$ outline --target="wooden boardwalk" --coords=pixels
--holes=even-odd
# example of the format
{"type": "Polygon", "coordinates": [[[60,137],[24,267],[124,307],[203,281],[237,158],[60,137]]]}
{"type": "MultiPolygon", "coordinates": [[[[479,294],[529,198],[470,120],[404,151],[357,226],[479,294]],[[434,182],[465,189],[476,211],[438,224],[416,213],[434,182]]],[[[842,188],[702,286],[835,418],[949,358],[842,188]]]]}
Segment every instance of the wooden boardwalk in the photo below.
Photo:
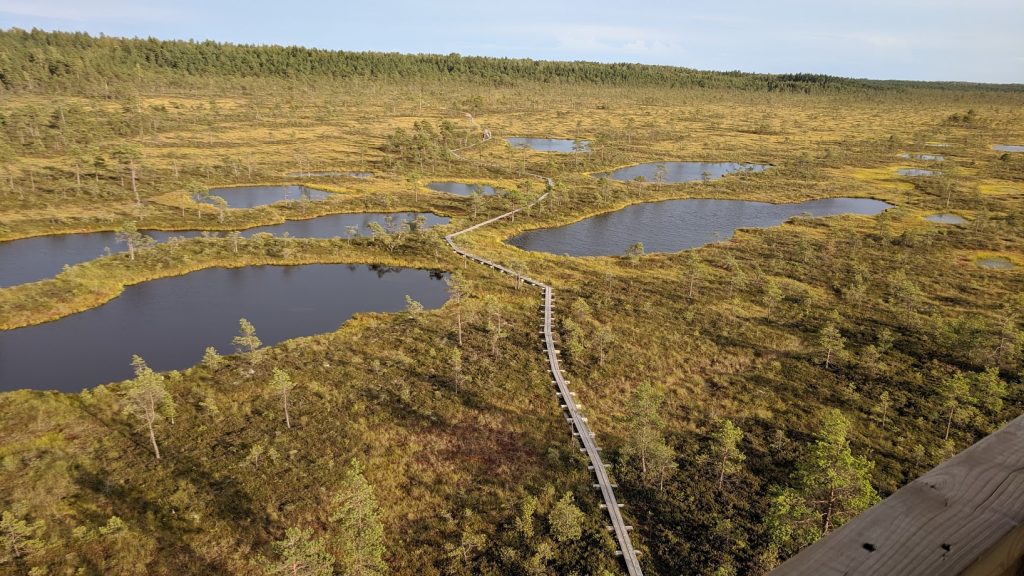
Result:
{"type": "Polygon", "coordinates": [[[835,531],[792,557],[771,573],[776,576],[834,576],[851,575],[920,576],[969,575],[1015,576],[1024,572],[1024,416],[1019,416],[1008,425],[921,476],[835,531]]]}
{"type": "Polygon", "coordinates": [[[595,476],[595,488],[600,489],[603,500],[603,507],[607,510],[611,524],[608,529],[613,532],[619,547],[616,553],[623,558],[629,576],[642,576],[642,571],[629,534],[632,527],[625,524],[606,467],[601,458],[595,435],[589,428],[579,406],[562,373],[553,337],[553,303],[554,293],[551,287],[539,281],[472,254],[458,247],[454,241],[455,237],[480,228],[536,205],[547,197],[553,186],[551,178],[544,178],[548,191],[530,204],[446,236],[445,241],[457,254],[511,276],[526,284],[541,289],[544,299],[542,332],[549,366],[561,405],[567,420],[573,428],[573,435],[579,438],[582,444],[581,451],[586,453],[590,461],[590,467],[595,476]]]}

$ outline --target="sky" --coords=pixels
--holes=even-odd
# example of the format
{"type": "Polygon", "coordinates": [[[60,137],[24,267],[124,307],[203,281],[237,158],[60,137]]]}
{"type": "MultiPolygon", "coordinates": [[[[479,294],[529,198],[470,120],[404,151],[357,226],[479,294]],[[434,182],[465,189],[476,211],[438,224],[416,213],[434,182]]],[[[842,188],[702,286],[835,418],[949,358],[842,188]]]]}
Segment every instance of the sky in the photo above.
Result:
{"type": "Polygon", "coordinates": [[[1024,0],[586,0],[417,0],[19,0],[0,0],[0,28],[39,28],[167,39],[215,40],[234,43],[295,45],[340,50],[432,53],[673,65],[701,69],[775,73],[810,72],[862,78],[1024,83],[1024,0]]]}

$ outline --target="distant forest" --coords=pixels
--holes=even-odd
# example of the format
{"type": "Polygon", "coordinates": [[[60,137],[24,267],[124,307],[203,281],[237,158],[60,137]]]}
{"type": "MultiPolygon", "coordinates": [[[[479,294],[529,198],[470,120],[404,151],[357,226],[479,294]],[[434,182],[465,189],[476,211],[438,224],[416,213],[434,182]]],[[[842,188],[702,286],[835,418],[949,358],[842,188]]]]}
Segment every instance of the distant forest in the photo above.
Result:
{"type": "Polygon", "coordinates": [[[316,81],[362,78],[371,80],[418,81],[458,80],[506,86],[522,82],[567,84],[638,85],[686,88],[718,88],[757,91],[813,93],[851,91],[905,90],[915,88],[996,91],[1024,91],[1024,85],[1001,85],[957,83],[861,80],[817,74],[761,74],[701,71],[682,67],[584,62],[560,62],[469,56],[336,51],[296,47],[241,45],[212,42],[130,39],[66,32],[0,30],[0,90],[85,93],[143,79],[175,82],[218,77],[290,79],[316,81]]]}

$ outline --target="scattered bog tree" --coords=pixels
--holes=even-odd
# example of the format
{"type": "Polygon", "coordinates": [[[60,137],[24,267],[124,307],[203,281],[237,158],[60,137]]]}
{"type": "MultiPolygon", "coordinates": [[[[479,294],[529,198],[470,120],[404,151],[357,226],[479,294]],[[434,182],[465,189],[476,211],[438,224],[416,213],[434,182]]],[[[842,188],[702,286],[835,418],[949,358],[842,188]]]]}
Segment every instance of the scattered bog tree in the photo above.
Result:
{"type": "Polygon", "coordinates": [[[312,530],[292,527],[286,530],[285,538],[272,544],[272,549],[276,558],[268,562],[265,567],[268,574],[273,575],[296,576],[330,576],[334,573],[333,569],[335,561],[334,557],[326,550],[322,541],[314,537],[312,530]]]}
{"type": "Polygon", "coordinates": [[[684,280],[688,283],[687,297],[691,299],[694,297],[697,283],[706,273],[707,266],[702,262],[700,258],[695,252],[691,251],[688,256],[686,269],[684,272],[684,280]]]}
{"type": "Polygon", "coordinates": [[[205,349],[202,361],[203,365],[213,370],[215,370],[220,367],[223,362],[221,355],[218,352],[215,347],[210,346],[205,349]]]}
{"type": "Polygon", "coordinates": [[[142,358],[136,355],[131,359],[135,374],[135,378],[128,381],[125,394],[125,403],[124,412],[137,418],[145,424],[156,458],[160,459],[161,455],[155,432],[156,423],[165,418],[173,420],[175,409],[174,401],[166,388],[163,376],[150,369],[142,358]]]}
{"type": "Polygon", "coordinates": [[[825,357],[824,361],[826,370],[830,367],[833,357],[843,352],[846,340],[832,322],[828,322],[820,331],[818,341],[819,347],[825,352],[825,357]]]}
{"type": "Polygon", "coordinates": [[[0,538],[2,538],[2,549],[0,549],[0,567],[11,562],[17,566],[29,555],[41,549],[43,545],[38,537],[43,527],[43,521],[30,523],[20,518],[10,511],[5,510],[0,517],[0,538]]]}
{"type": "Polygon", "coordinates": [[[260,348],[262,344],[261,340],[257,336],[254,326],[245,318],[241,318],[239,322],[240,326],[239,334],[233,338],[233,343],[238,353],[254,353],[260,348]]]}
{"type": "Polygon", "coordinates": [[[136,204],[141,204],[141,199],[138,192],[137,179],[138,163],[142,157],[140,149],[137,146],[129,144],[123,144],[114,149],[113,156],[119,164],[129,171],[132,191],[135,198],[136,204]]]}
{"type": "Polygon", "coordinates": [[[231,241],[233,253],[237,254],[238,252],[240,242],[242,238],[240,231],[233,231],[228,235],[228,239],[231,241]]]}
{"type": "Polygon", "coordinates": [[[783,294],[777,283],[773,280],[769,279],[765,284],[763,290],[762,301],[766,308],[766,318],[770,319],[772,312],[783,300],[783,294]]]}
{"type": "Polygon", "coordinates": [[[637,242],[629,247],[626,251],[625,256],[629,261],[635,263],[639,261],[641,257],[643,257],[645,253],[645,250],[643,242],[637,242]]]}
{"type": "Polygon", "coordinates": [[[209,198],[212,203],[218,212],[218,218],[223,224],[228,206],[227,201],[223,197],[216,195],[210,195],[209,198]]]}
{"type": "Polygon", "coordinates": [[[888,415],[892,407],[892,401],[889,392],[886,390],[881,393],[877,403],[874,407],[874,412],[879,415],[880,428],[885,429],[888,415]]]}
{"type": "Polygon", "coordinates": [[[580,539],[583,530],[584,514],[575,504],[572,492],[566,492],[560,500],[554,504],[548,516],[548,521],[551,534],[556,541],[560,543],[573,542],[580,539]]]}
{"type": "Polygon", "coordinates": [[[341,574],[356,576],[378,576],[386,573],[386,566],[382,559],[385,549],[383,526],[379,518],[379,506],[371,486],[364,476],[362,467],[358,461],[352,460],[346,470],[340,487],[332,496],[330,505],[332,528],[330,546],[341,574]]]}
{"type": "Polygon", "coordinates": [[[646,382],[639,385],[628,400],[626,421],[627,437],[623,450],[623,456],[626,460],[639,463],[641,476],[645,483],[657,478],[660,487],[669,472],[675,467],[675,453],[666,443],[662,432],[663,421],[659,413],[663,402],[663,397],[650,383],[646,382]]]}
{"type": "Polygon", "coordinates": [[[421,303],[413,299],[408,295],[405,296],[406,307],[406,311],[411,318],[415,318],[424,312],[424,308],[421,303]]]}
{"type": "Polygon", "coordinates": [[[947,441],[954,425],[973,420],[982,430],[987,431],[991,427],[993,420],[997,420],[1007,391],[1006,384],[1000,379],[998,369],[990,368],[982,372],[972,373],[956,372],[942,381],[938,389],[941,405],[945,413],[945,430],[942,441],[947,441]]]}
{"type": "Polygon", "coordinates": [[[116,233],[116,241],[120,243],[124,243],[128,249],[130,260],[134,261],[136,256],[137,251],[150,246],[153,242],[151,238],[139,232],[136,227],[135,223],[131,221],[126,221],[116,233]]]}
{"type": "Polygon", "coordinates": [[[463,301],[466,296],[467,290],[467,282],[461,274],[454,273],[445,280],[451,300],[453,304],[453,310],[455,315],[457,335],[457,341],[460,348],[463,344],[463,301]]]}
{"type": "Polygon", "coordinates": [[[792,550],[808,544],[834,530],[877,501],[879,497],[868,480],[873,466],[867,459],[853,455],[848,438],[850,422],[838,409],[830,409],[825,412],[817,440],[811,444],[797,465],[793,487],[777,491],[771,500],[771,508],[767,521],[768,532],[775,546],[792,550]]]}
{"type": "Polygon", "coordinates": [[[730,419],[724,419],[712,435],[711,452],[712,460],[715,464],[718,476],[717,487],[720,491],[723,488],[726,478],[743,470],[743,464],[746,458],[739,445],[743,437],[743,432],[730,419]]]}
{"type": "Polygon", "coordinates": [[[294,383],[285,371],[275,368],[273,371],[270,386],[271,391],[281,395],[285,420],[287,428],[291,429],[290,420],[290,411],[289,398],[291,390],[294,388],[294,383]]]}

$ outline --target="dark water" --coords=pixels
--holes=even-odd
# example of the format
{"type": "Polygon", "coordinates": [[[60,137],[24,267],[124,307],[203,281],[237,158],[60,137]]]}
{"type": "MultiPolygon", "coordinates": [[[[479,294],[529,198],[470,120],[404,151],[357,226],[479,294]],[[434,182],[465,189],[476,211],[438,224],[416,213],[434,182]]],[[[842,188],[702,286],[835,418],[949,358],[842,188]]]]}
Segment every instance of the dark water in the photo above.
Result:
{"type": "Polygon", "coordinates": [[[928,161],[942,161],[945,159],[943,155],[920,153],[902,153],[898,156],[905,159],[912,159],[928,161]]]}
{"type": "Polygon", "coordinates": [[[590,142],[586,140],[582,140],[547,138],[510,137],[505,139],[509,144],[515,147],[525,147],[535,151],[546,152],[570,153],[575,151],[577,141],[580,144],[580,151],[588,151],[590,142]]]}
{"type": "Polygon", "coordinates": [[[901,168],[896,171],[898,175],[912,177],[923,177],[939,175],[943,172],[933,170],[913,168],[901,168]]]}
{"type": "Polygon", "coordinates": [[[319,238],[350,237],[353,230],[356,236],[367,236],[371,234],[370,223],[376,222],[388,229],[396,228],[404,222],[412,224],[418,216],[423,216],[423,228],[447,224],[451,219],[432,213],[359,213],[327,215],[307,220],[292,220],[279,224],[251,228],[241,231],[243,238],[258,233],[269,233],[279,236],[288,235],[295,238],[319,238]]]}
{"type": "Polygon", "coordinates": [[[1008,270],[1016,269],[1016,265],[1008,259],[1004,257],[993,257],[991,258],[985,258],[977,260],[977,264],[981,267],[989,269],[1008,270]]]}
{"type": "Polygon", "coordinates": [[[491,186],[485,185],[478,185],[455,182],[432,182],[427,185],[427,189],[454,194],[462,196],[471,196],[475,187],[479,187],[481,195],[492,195],[496,194],[496,189],[491,186]]]}
{"type": "Polygon", "coordinates": [[[317,177],[338,177],[343,175],[343,172],[331,171],[313,171],[303,172],[292,172],[287,174],[287,176],[296,178],[317,177]]]}
{"type": "Polygon", "coordinates": [[[621,255],[634,243],[643,242],[646,252],[673,252],[731,238],[737,229],[770,227],[781,224],[791,217],[802,214],[821,216],[844,214],[875,215],[892,206],[879,200],[848,198],[816,200],[793,204],[775,204],[729,200],[688,199],[638,204],[561,227],[528,231],[513,238],[508,242],[525,250],[580,256],[621,255]]]}
{"type": "Polygon", "coordinates": [[[327,199],[331,193],[298,185],[280,185],[278,186],[259,186],[212,188],[210,194],[224,198],[229,208],[250,208],[272,204],[279,201],[286,201],[311,200],[315,201],[327,199]]]}
{"type": "Polygon", "coordinates": [[[924,217],[926,220],[930,222],[942,224],[951,224],[956,225],[965,224],[967,221],[959,215],[953,214],[935,214],[924,217]]]}
{"type": "Polygon", "coordinates": [[[128,287],[122,295],[102,306],[49,323],[0,332],[0,391],[19,389],[53,389],[71,392],[132,376],[129,363],[133,354],[141,355],[155,370],[181,369],[199,363],[207,346],[215,346],[223,355],[234,351],[231,340],[238,332],[240,318],[251,320],[265,346],[295,337],[332,331],[357,312],[404,310],[406,294],[430,309],[441,306],[447,298],[442,274],[410,269],[375,270],[365,265],[308,265],[304,266],[266,266],[231,269],[209,269],[128,287]]]}
{"type": "MultiPolygon", "coordinates": [[[[65,264],[72,265],[94,259],[104,255],[106,248],[113,252],[126,251],[125,244],[117,243],[115,232],[98,232],[79,234],[51,235],[4,242],[0,242],[0,288],[39,280],[52,277],[59,273],[65,264]]],[[[349,227],[356,226],[359,235],[370,235],[369,222],[377,222],[387,227],[388,215],[396,227],[403,221],[413,221],[418,213],[355,213],[328,215],[306,220],[293,220],[279,224],[256,227],[241,231],[243,238],[257,233],[266,232],[279,236],[286,234],[296,238],[317,238],[350,237],[349,227]]],[[[172,237],[198,237],[204,233],[199,231],[143,231],[149,236],[162,243],[172,237]]],[[[425,227],[448,224],[449,218],[430,213],[421,213],[425,220],[425,227]]],[[[208,232],[213,236],[227,235],[227,232],[208,232]]]]}
{"type": "Polygon", "coordinates": [[[645,181],[653,182],[657,181],[659,167],[664,166],[664,174],[663,181],[669,183],[700,181],[704,179],[706,173],[708,179],[712,180],[720,178],[727,174],[744,171],[755,172],[760,172],[770,167],[766,165],[743,163],[721,162],[657,162],[636,165],[618,169],[607,173],[596,173],[596,177],[605,177],[620,181],[631,181],[641,177],[645,181]]]}
{"type": "Polygon", "coordinates": [[[1007,152],[1024,152],[1024,145],[992,145],[993,150],[1007,152]]]}
{"type": "Polygon", "coordinates": [[[345,177],[363,179],[367,179],[372,178],[374,172],[349,172],[327,171],[310,171],[306,172],[292,172],[287,174],[287,176],[295,178],[309,178],[332,177],[345,177]]]}

